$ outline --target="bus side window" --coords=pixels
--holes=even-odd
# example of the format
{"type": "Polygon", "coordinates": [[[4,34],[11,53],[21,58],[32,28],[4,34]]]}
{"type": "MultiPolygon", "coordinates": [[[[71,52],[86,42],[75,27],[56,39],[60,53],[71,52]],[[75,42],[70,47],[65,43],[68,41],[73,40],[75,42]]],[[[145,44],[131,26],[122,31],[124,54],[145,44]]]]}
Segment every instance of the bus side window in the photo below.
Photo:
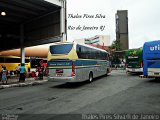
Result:
{"type": "Polygon", "coordinates": [[[79,53],[81,53],[81,47],[79,47],[79,53]]]}

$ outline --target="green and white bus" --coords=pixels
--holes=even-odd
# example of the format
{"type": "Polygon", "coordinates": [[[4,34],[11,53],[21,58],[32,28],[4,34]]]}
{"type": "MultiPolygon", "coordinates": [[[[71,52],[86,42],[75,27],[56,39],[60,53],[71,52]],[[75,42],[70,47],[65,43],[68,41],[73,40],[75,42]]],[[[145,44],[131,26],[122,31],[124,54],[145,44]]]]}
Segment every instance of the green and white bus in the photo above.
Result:
{"type": "Polygon", "coordinates": [[[138,48],[136,49],[132,49],[128,50],[125,52],[126,64],[126,72],[135,73],[142,73],[143,71],[143,62],[142,51],[143,53],[142,48],[138,48]]]}
{"type": "Polygon", "coordinates": [[[54,45],[50,46],[48,54],[48,69],[49,73],[48,78],[49,81],[54,81],[73,82],[78,82],[87,80],[90,82],[92,82],[93,78],[104,75],[110,73],[111,69],[110,68],[109,53],[104,50],[87,45],[83,44],[77,44],[73,42],[74,43],[57,43],[54,45]]]}

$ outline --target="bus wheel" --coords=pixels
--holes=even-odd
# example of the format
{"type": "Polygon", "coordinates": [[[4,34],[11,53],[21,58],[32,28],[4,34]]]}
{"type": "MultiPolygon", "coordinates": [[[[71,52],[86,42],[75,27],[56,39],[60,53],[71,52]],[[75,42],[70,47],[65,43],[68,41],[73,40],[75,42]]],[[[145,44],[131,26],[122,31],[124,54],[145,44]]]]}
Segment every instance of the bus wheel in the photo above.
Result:
{"type": "Polygon", "coordinates": [[[160,80],[160,77],[155,77],[155,80],[160,80]]]}
{"type": "Polygon", "coordinates": [[[107,75],[108,77],[109,69],[107,69],[106,73],[106,77],[107,75]]]}
{"type": "Polygon", "coordinates": [[[90,72],[89,77],[89,82],[92,82],[93,80],[93,74],[94,73],[90,72]]]}

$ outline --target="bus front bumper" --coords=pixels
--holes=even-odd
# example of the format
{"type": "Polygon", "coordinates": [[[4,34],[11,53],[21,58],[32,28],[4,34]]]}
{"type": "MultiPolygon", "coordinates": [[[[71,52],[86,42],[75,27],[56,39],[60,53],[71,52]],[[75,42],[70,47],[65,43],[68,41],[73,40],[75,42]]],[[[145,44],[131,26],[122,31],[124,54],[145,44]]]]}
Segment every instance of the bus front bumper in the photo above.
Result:
{"type": "Polygon", "coordinates": [[[126,68],[126,72],[143,72],[143,68],[126,68]]]}
{"type": "Polygon", "coordinates": [[[48,77],[48,81],[57,82],[76,82],[76,81],[75,77],[48,77]]]}
{"type": "Polygon", "coordinates": [[[160,77],[160,68],[148,68],[148,76],[156,77],[160,77]]]}

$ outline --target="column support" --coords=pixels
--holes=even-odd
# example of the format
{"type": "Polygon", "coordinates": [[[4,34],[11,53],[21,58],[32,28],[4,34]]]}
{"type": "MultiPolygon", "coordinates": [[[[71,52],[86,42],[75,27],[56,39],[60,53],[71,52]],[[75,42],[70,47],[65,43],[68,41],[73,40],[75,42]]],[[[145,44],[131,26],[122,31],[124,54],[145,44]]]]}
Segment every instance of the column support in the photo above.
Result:
{"type": "Polygon", "coordinates": [[[25,56],[24,43],[24,25],[22,23],[20,26],[20,44],[21,46],[20,51],[21,59],[21,63],[25,63],[25,56]]]}
{"type": "Polygon", "coordinates": [[[61,4],[60,17],[60,26],[61,38],[61,42],[66,42],[67,41],[66,36],[66,0],[61,0],[61,4]]]}

